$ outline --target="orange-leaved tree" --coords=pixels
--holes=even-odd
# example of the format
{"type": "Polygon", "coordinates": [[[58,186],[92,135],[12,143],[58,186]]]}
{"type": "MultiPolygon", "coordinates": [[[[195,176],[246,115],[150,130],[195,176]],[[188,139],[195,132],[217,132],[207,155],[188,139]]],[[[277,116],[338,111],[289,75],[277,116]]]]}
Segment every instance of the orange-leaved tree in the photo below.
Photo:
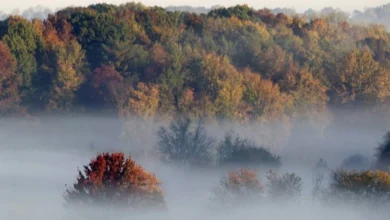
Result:
{"type": "Polygon", "coordinates": [[[252,204],[262,198],[264,191],[264,187],[261,183],[257,176],[256,172],[248,169],[240,169],[234,172],[230,172],[228,176],[222,178],[219,186],[214,189],[213,195],[211,199],[211,207],[218,209],[221,208],[238,208],[238,206],[244,206],[252,204]]]}
{"type": "Polygon", "coordinates": [[[113,207],[117,208],[132,209],[132,210],[148,208],[165,208],[165,204],[162,190],[160,182],[154,175],[144,170],[141,166],[136,164],[130,157],[126,159],[123,153],[104,153],[99,155],[94,159],[92,159],[88,166],[84,166],[84,173],[80,171],[76,182],[71,189],[67,189],[64,196],[67,205],[71,207],[77,206],[98,207],[103,206],[107,208],[113,207]]]}

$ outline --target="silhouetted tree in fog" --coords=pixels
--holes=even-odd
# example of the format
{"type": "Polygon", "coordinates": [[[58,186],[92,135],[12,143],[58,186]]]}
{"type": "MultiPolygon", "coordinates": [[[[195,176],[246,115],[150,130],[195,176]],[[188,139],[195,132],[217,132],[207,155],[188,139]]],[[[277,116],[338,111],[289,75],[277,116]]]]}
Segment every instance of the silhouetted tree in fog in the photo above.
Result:
{"type": "Polygon", "coordinates": [[[214,144],[214,140],[206,134],[203,119],[198,119],[197,122],[193,122],[190,118],[184,116],[180,116],[170,124],[169,128],[161,127],[157,133],[158,137],[158,150],[162,153],[164,161],[182,164],[188,163],[192,165],[202,165],[210,163],[212,159],[210,151],[214,144]]]}
{"type": "Polygon", "coordinates": [[[376,157],[377,155],[377,164],[378,168],[388,170],[390,166],[390,132],[388,132],[384,137],[384,139],[382,143],[381,142],[378,148],[377,147],[377,152],[376,157]]]}
{"type": "Polygon", "coordinates": [[[270,197],[277,199],[287,199],[299,197],[302,189],[302,179],[294,173],[287,173],[282,176],[280,176],[274,172],[270,171],[267,177],[268,181],[268,193],[270,197]]]}
{"type": "Polygon", "coordinates": [[[316,162],[315,170],[318,171],[327,170],[329,168],[328,165],[327,161],[326,161],[322,158],[321,157],[317,163],[316,162]]]}
{"type": "Polygon", "coordinates": [[[242,139],[237,135],[234,137],[232,132],[227,132],[225,138],[220,142],[217,150],[219,163],[222,165],[234,164],[239,165],[247,164],[250,165],[261,165],[280,166],[281,164],[279,156],[274,155],[266,149],[256,145],[254,142],[247,139],[242,139]]]}
{"type": "Polygon", "coordinates": [[[326,181],[326,176],[328,175],[329,171],[328,163],[322,158],[320,158],[313,170],[313,174],[312,179],[313,186],[312,195],[313,199],[321,199],[323,195],[324,187],[324,181],[326,181]]]}

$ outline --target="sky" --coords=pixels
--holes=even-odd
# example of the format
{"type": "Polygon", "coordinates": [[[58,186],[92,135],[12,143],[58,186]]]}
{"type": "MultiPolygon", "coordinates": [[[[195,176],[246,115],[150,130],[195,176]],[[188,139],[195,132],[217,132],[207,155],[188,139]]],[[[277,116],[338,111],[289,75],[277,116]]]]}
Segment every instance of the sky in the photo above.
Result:
{"type": "MultiPolygon", "coordinates": [[[[138,2],[148,5],[157,5],[161,6],[176,5],[181,5],[202,6],[209,7],[215,5],[220,5],[229,6],[237,4],[247,4],[256,8],[262,8],[266,7],[270,8],[283,7],[293,8],[300,12],[310,8],[317,10],[330,6],[335,8],[339,8],[351,12],[354,10],[362,10],[366,7],[373,7],[389,3],[389,0],[323,0],[319,1],[307,0],[274,0],[270,1],[248,0],[231,0],[229,1],[223,0],[149,0],[142,0],[138,2]]],[[[85,6],[91,4],[104,2],[109,3],[118,4],[130,1],[132,0],[56,0],[0,0],[1,8],[0,10],[6,12],[10,12],[15,9],[23,10],[29,7],[40,5],[54,9],[62,8],[68,6],[85,6]]]]}

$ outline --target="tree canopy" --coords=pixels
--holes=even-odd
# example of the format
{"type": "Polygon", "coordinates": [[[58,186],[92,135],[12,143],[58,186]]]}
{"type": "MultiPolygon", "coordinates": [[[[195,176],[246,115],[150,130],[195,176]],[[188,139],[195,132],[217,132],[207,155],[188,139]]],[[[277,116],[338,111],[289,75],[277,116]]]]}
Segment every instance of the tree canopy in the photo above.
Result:
{"type": "MultiPolygon", "coordinates": [[[[95,111],[110,111],[122,115],[133,115],[150,118],[156,116],[171,117],[178,113],[195,116],[204,116],[245,122],[295,118],[299,114],[303,118],[311,120],[325,114],[333,107],[386,106],[390,99],[389,61],[390,57],[390,36],[384,27],[376,25],[361,26],[350,23],[333,12],[333,17],[318,17],[308,18],[282,9],[276,13],[267,9],[257,10],[245,5],[239,5],[229,8],[217,7],[205,14],[199,14],[130,3],[118,6],[105,4],[97,4],[86,7],[66,8],[50,15],[44,20],[30,20],[17,16],[11,16],[0,23],[0,39],[4,44],[2,51],[11,51],[12,69],[17,87],[13,91],[14,97],[20,97],[20,105],[31,113],[36,109],[52,112],[95,111]]],[[[19,102],[7,102],[9,108],[19,102]]]]}

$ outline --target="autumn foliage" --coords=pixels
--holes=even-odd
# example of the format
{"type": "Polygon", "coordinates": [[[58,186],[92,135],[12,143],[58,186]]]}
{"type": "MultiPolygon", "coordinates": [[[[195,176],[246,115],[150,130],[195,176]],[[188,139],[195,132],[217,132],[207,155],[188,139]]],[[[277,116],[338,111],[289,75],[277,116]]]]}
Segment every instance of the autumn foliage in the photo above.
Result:
{"type": "Polygon", "coordinates": [[[353,204],[363,204],[365,203],[377,207],[382,206],[387,207],[390,201],[390,173],[383,171],[352,171],[338,170],[333,173],[330,187],[330,191],[327,196],[328,199],[336,199],[353,204]]]}
{"type": "Polygon", "coordinates": [[[130,209],[128,210],[151,208],[164,208],[164,198],[160,183],[156,176],[146,171],[139,165],[134,162],[131,157],[125,158],[123,153],[103,153],[92,159],[88,166],[84,166],[84,173],[80,171],[76,182],[72,188],[66,190],[65,199],[68,205],[72,207],[99,207],[102,205],[105,207],[130,209]]]}
{"type": "Polygon", "coordinates": [[[227,176],[222,178],[220,184],[214,189],[213,194],[211,200],[213,207],[217,208],[234,208],[251,205],[254,202],[259,201],[264,195],[264,187],[261,183],[257,176],[256,172],[246,169],[239,169],[239,170],[231,172],[227,176]]]}
{"type": "Polygon", "coordinates": [[[9,114],[16,113],[20,108],[20,98],[18,86],[17,81],[18,80],[16,72],[16,62],[12,55],[10,51],[4,43],[0,41],[0,114],[9,114]]]}
{"type": "Polygon", "coordinates": [[[55,13],[42,20],[35,19],[30,21],[19,16],[12,16],[0,22],[0,39],[4,44],[1,50],[12,70],[18,80],[12,80],[12,94],[2,104],[5,113],[18,104],[33,114],[38,110],[49,112],[108,112],[122,116],[135,116],[147,119],[162,117],[171,119],[178,114],[184,114],[243,123],[281,121],[287,129],[295,121],[310,122],[321,131],[330,123],[335,109],[349,107],[353,109],[376,106],[386,108],[390,100],[389,53],[389,33],[382,27],[350,24],[339,17],[306,17],[281,13],[276,14],[267,9],[257,10],[246,5],[214,9],[206,14],[193,14],[183,11],[171,12],[159,7],[148,7],[134,2],[122,5],[98,4],[86,7],[66,8],[55,13]]]}

